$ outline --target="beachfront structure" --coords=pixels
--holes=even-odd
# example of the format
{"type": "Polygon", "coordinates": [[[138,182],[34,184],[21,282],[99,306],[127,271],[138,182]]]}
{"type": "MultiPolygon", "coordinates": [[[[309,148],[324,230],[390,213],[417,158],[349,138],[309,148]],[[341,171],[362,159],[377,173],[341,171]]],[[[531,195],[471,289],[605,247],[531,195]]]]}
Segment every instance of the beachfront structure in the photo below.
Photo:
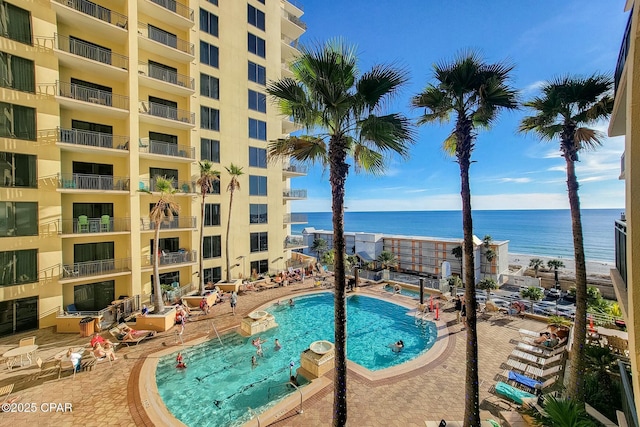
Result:
{"type": "Polygon", "coordinates": [[[223,167],[232,163],[243,168],[239,190],[234,193],[230,259],[233,279],[284,267],[292,249],[299,248],[298,240],[288,238],[291,223],[305,223],[304,215],[290,214],[288,201],[305,198],[306,190],[291,190],[290,179],[307,173],[303,166],[266,161],[266,144],[296,129],[292,122],[266,101],[265,83],[290,74],[287,63],[297,52],[297,40],[305,30],[301,6],[291,0],[266,1],[168,0],[0,0],[0,84],[2,118],[0,133],[0,335],[55,325],[60,313],[78,311],[110,315],[113,301],[133,298],[118,306],[127,311],[139,307],[152,291],[153,250],[160,252],[160,281],[175,288],[199,284],[198,254],[203,251],[206,283],[225,277],[224,236],[230,197],[225,190],[230,178],[223,167]],[[149,210],[159,198],[154,188],[156,176],[172,178],[181,212],[171,223],[162,224],[159,242],[154,244],[154,225],[149,220],[149,210]],[[221,172],[221,181],[206,198],[204,247],[199,249],[200,206],[198,161],[207,159],[221,172]]]}
{"type": "MultiPolygon", "coordinates": [[[[462,245],[462,239],[454,239],[414,236],[390,235],[384,234],[357,232],[345,232],[347,255],[355,254],[365,263],[375,261],[382,251],[392,252],[398,261],[397,270],[435,278],[442,278],[443,272],[442,263],[446,261],[450,264],[452,274],[464,277],[463,273],[462,258],[456,258],[451,251],[462,245]]],[[[475,275],[477,283],[485,277],[490,277],[498,281],[501,274],[508,274],[508,241],[491,241],[488,247],[478,238],[474,236],[474,251],[475,275]],[[486,254],[489,248],[496,256],[487,258],[486,254]]],[[[333,242],[333,232],[307,227],[302,232],[304,248],[303,253],[314,256],[318,255],[310,251],[315,239],[323,239],[327,242],[328,250],[332,250],[333,242]]]]}
{"type": "Polygon", "coordinates": [[[621,179],[625,181],[625,211],[623,217],[615,223],[615,244],[616,268],[611,270],[611,276],[616,296],[628,328],[630,362],[632,375],[630,381],[625,372],[622,372],[623,384],[623,406],[628,426],[638,426],[637,412],[640,412],[640,236],[640,199],[637,188],[640,184],[640,114],[638,102],[640,98],[640,9],[634,6],[635,0],[626,0],[625,10],[630,12],[619,55],[614,78],[615,92],[615,101],[608,131],[610,136],[625,136],[625,150],[621,159],[621,179]],[[633,393],[627,385],[631,380],[633,393]],[[631,413],[635,407],[635,420],[631,413]]]}

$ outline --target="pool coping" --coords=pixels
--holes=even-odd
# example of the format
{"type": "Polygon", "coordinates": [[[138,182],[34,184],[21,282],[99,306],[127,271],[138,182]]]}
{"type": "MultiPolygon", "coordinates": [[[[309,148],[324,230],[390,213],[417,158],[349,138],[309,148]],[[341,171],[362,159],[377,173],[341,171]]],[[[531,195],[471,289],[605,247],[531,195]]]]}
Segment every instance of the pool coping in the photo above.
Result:
{"type": "MultiPolygon", "coordinates": [[[[168,410],[159,394],[155,378],[155,374],[158,362],[161,357],[182,350],[177,346],[172,346],[147,354],[138,364],[138,398],[144,412],[140,417],[146,416],[153,425],[167,425],[186,426],[168,410]]],[[[423,354],[411,360],[396,366],[377,371],[371,371],[347,359],[347,369],[356,376],[372,385],[398,379],[419,369],[429,367],[443,355],[449,347],[450,341],[449,331],[445,322],[438,320],[428,319],[436,324],[437,332],[436,340],[432,347],[423,354]]],[[[296,409],[300,402],[306,401],[324,390],[333,382],[331,372],[326,375],[310,381],[310,383],[299,389],[301,394],[293,393],[277,404],[258,415],[261,423],[271,424],[279,420],[296,409]]],[[[408,309],[407,315],[414,315],[417,308],[415,301],[406,297],[393,299],[394,304],[402,306],[408,309]]],[[[208,333],[185,342],[182,349],[198,345],[215,338],[208,333]]],[[[388,298],[363,289],[357,292],[367,296],[390,302],[388,298]]],[[[254,311],[272,306],[274,302],[282,299],[275,298],[255,308],[254,311]]],[[[304,296],[332,292],[325,290],[318,290],[302,293],[295,296],[304,296]]],[[[239,326],[234,326],[218,331],[220,334],[232,332],[239,333],[239,326]]],[[[250,426],[256,425],[257,420],[252,419],[243,425],[250,426]]]]}

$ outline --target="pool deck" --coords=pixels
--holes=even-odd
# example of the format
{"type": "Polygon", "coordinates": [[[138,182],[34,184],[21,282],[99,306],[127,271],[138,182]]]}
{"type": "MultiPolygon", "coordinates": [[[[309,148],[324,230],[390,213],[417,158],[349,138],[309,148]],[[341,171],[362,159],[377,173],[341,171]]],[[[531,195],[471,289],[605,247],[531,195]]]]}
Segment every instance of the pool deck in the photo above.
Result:
{"type": "MultiPolygon", "coordinates": [[[[0,425],[24,425],[31,423],[60,426],[135,426],[168,425],[167,421],[155,417],[152,407],[162,405],[157,396],[139,381],[145,360],[164,350],[175,351],[180,347],[175,332],[171,330],[151,340],[117,351],[118,360],[111,364],[105,361],[96,365],[92,371],[77,373],[75,379],[66,371],[58,381],[56,374],[51,379],[32,381],[32,377],[40,371],[35,364],[8,371],[4,363],[0,367],[0,387],[15,382],[14,395],[21,404],[34,403],[35,412],[0,413],[0,425]],[[72,410],[62,407],[50,409],[49,403],[71,404],[72,410]]],[[[349,364],[348,383],[349,425],[424,426],[424,420],[462,419],[464,411],[465,354],[465,331],[455,323],[455,312],[442,311],[439,328],[443,336],[441,348],[428,352],[428,356],[403,365],[390,375],[365,372],[353,364],[349,364]]],[[[519,328],[538,330],[544,328],[544,324],[528,319],[513,318],[501,321],[478,321],[479,355],[479,373],[481,400],[488,396],[488,390],[495,383],[494,376],[503,371],[500,367],[515,346],[509,341],[519,337],[519,328]]],[[[209,336],[212,320],[220,333],[237,328],[244,316],[272,300],[285,299],[313,290],[312,279],[302,284],[240,295],[238,299],[237,315],[232,317],[229,303],[214,306],[209,316],[202,316],[187,324],[184,339],[196,342],[209,336]]],[[[304,401],[302,414],[297,413],[292,406],[276,411],[278,417],[277,426],[326,426],[332,417],[332,374],[327,374],[314,388],[315,392],[304,401]]],[[[21,338],[35,336],[39,347],[37,356],[44,360],[69,347],[88,344],[89,339],[73,334],[56,334],[49,328],[0,338],[0,354],[16,346],[21,338]]],[[[358,289],[364,294],[382,296],[386,299],[414,307],[417,303],[409,298],[381,291],[379,286],[358,289]]]]}

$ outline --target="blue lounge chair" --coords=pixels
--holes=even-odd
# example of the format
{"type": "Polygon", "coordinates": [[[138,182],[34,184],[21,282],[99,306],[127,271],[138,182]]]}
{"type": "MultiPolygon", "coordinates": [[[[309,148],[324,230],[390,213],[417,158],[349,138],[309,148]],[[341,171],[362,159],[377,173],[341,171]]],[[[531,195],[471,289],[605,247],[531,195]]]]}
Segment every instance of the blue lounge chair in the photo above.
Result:
{"type": "Polygon", "coordinates": [[[506,397],[515,402],[519,404],[524,404],[528,400],[532,400],[536,401],[537,397],[532,394],[516,388],[507,384],[503,382],[498,382],[495,387],[495,391],[499,394],[506,397]]]}

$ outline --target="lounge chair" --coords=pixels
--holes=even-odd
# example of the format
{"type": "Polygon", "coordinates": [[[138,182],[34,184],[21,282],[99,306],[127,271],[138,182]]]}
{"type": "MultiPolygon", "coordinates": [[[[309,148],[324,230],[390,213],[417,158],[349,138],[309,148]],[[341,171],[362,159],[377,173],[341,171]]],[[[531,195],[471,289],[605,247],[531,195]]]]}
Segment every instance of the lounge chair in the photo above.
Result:
{"type": "Polygon", "coordinates": [[[13,390],[15,384],[11,383],[13,384],[9,384],[2,387],[0,387],[0,403],[4,404],[4,403],[8,402],[9,398],[10,395],[13,390]]]}
{"type": "Polygon", "coordinates": [[[509,380],[507,380],[511,385],[518,386],[533,394],[538,394],[547,393],[548,391],[556,386],[560,385],[559,380],[560,377],[557,375],[543,381],[538,380],[513,371],[505,372],[505,377],[509,380]]]}
{"type": "Polygon", "coordinates": [[[502,382],[497,382],[494,388],[496,394],[506,397],[511,400],[521,405],[537,401],[537,396],[527,392],[514,387],[506,383],[502,382]]]}
{"type": "Polygon", "coordinates": [[[35,340],[36,338],[37,337],[34,336],[30,337],[24,338],[19,341],[19,347],[24,347],[26,346],[35,345],[35,340]]]}
{"type": "Polygon", "coordinates": [[[109,333],[120,343],[125,344],[128,346],[134,344],[136,345],[145,339],[150,338],[156,335],[156,331],[146,330],[136,330],[133,339],[122,339],[125,333],[123,329],[124,325],[125,324],[121,324],[109,330],[109,333]]]}
{"type": "Polygon", "coordinates": [[[520,342],[517,346],[517,349],[539,356],[544,357],[548,357],[553,356],[559,353],[563,353],[566,349],[565,345],[560,345],[551,349],[547,347],[529,344],[524,342],[520,342]]]}
{"type": "Polygon", "coordinates": [[[41,370],[34,375],[34,379],[40,379],[56,375],[57,374],[60,379],[61,368],[61,364],[60,360],[51,360],[44,362],[38,357],[36,361],[37,364],[40,369],[41,370]]]}
{"type": "Polygon", "coordinates": [[[519,333],[522,339],[523,338],[528,337],[532,337],[537,338],[541,336],[541,332],[538,332],[525,329],[519,329],[519,333]]]}
{"type": "Polygon", "coordinates": [[[562,362],[565,355],[561,352],[549,357],[539,356],[519,350],[514,349],[509,357],[513,358],[525,360],[529,362],[543,367],[546,366],[550,366],[558,362],[562,362]]]}

